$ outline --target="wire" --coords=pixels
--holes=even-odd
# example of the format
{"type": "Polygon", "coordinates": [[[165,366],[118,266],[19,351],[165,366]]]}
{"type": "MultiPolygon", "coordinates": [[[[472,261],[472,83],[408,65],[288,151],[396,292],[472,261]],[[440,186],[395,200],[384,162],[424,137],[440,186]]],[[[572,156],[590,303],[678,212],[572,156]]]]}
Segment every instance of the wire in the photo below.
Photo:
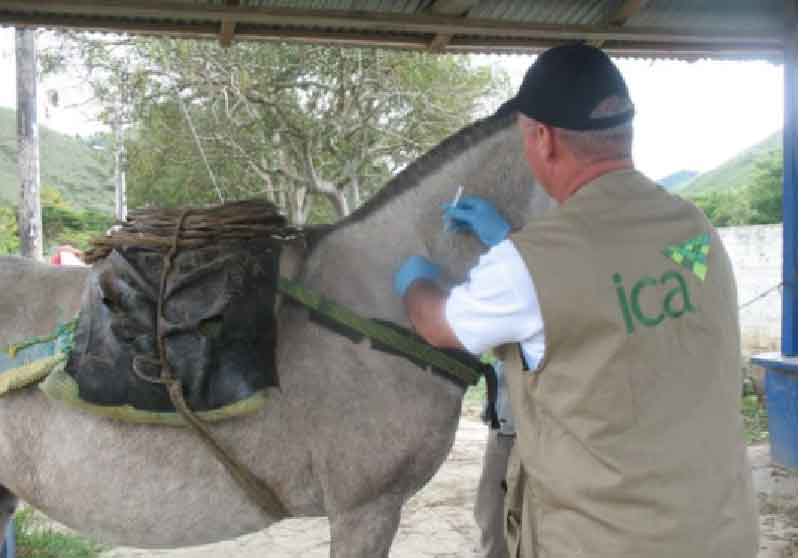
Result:
{"type": "Polygon", "coordinates": [[[774,286],[745,303],[739,306],[739,311],[762,299],[768,296],[777,290],[781,289],[785,284],[783,281],[774,286]]]}

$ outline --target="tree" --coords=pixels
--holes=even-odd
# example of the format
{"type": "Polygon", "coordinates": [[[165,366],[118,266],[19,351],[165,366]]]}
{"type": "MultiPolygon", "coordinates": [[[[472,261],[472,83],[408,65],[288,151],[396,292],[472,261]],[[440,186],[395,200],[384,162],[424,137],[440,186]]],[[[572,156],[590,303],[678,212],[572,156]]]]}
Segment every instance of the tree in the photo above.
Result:
{"type": "Polygon", "coordinates": [[[702,209],[714,226],[727,226],[782,223],[782,180],[783,168],[782,153],[778,148],[761,156],[754,164],[752,179],[748,185],[733,191],[717,191],[692,198],[693,202],[702,209]]]}
{"type": "Polygon", "coordinates": [[[754,180],[748,191],[748,203],[750,210],[748,219],[750,224],[768,224],[782,222],[782,192],[783,160],[781,150],[777,149],[770,152],[756,162],[754,180]]]}
{"type": "MultiPolygon", "coordinates": [[[[88,249],[90,239],[103,234],[114,223],[111,215],[92,209],[79,210],[68,204],[55,188],[43,186],[41,196],[44,247],[46,252],[59,244],[70,244],[81,249],[88,249]]],[[[12,206],[0,204],[0,254],[18,254],[20,250],[20,241],[17,229],[15,211],[12,206]]]]}
{"type": "Polygon", "coordinates": [[[142,39],[100,39],[83,36],[71,36],[72,52],[85,64],[99,99],[110,107],[117,89],[114,78],[122,64],[127,68],[132,124],[128,139],[128,185],[131,205],[175,205],[264,196],[280,205],[295,223],[324,220],[348,214],[392,175],[444,137],[476,118],[482,102],[493,96],[508,93],[508,77],[485,67],[472,67],[467,58],[365,49],[340,49],[301,45],[241,43],[224,50],[212,42],[142,39]]]}

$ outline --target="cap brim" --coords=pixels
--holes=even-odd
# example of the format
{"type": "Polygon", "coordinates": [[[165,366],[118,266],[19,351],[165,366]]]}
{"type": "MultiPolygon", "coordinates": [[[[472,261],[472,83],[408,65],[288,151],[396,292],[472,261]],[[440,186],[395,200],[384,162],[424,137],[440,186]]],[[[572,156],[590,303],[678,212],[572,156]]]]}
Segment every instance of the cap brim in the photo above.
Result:
{"type": "Polygon", "coordinates": [[[494,115],[500,117],[519,112],[519,108],[520,104],[517,97],[512,97],[499,106],[494,115]]]}

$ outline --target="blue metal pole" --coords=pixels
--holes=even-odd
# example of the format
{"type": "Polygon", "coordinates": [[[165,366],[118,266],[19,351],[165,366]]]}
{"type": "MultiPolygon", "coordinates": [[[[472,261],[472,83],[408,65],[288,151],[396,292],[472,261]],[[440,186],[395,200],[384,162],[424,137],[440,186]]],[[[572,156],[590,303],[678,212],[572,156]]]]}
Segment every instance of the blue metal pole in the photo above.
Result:
{"type": "Polygon", "coordinates": [[[13,519],[10,519],[7,526],[5,539],[0,547],[0,558],[16,558],[16,539],[13,519]]]}
{"type": "Polygon", "coordinates": [[[798,131],[797,102],[798,96],[797,75],[798,50],[797,43],[797,2],[785,2],[789,12],[785,20],[789,27],[786,37],[784,64],[785,100],[784,107],[784,134],[783,151],[784,163],[783,186],[783,280],[781,350],[783,356],[794,357],[798,356],[798,331],[797,248],[798,243],[797,210],[797,186],[798,182],[797,159],[798,131]]]}

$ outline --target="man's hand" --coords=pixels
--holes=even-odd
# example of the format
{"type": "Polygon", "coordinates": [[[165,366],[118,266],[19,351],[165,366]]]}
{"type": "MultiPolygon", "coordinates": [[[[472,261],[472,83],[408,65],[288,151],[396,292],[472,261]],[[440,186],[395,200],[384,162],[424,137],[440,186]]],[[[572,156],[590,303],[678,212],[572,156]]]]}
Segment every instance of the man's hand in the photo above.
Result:
{"type": "Polygon", "coordinates": [[[394,281],[394,290],[398,296],[403,297],[411,284],[420,279],[425,279],[433,281],[437,280],[440,274],[440,268],[424,257],[415,255],[408,258],[395,274],[394,281]]]}
{"type": "Polygon", "coordinates": [[[492,204],[482,198],[474,196],[469,196],[460,200],[454,205],[449,204],[443,206],[443,219],[448,229],[466,230],[475,234],[483,244],[489,247],[495,246],[506,238],[510,230],[510,226],[492,204]]]}

